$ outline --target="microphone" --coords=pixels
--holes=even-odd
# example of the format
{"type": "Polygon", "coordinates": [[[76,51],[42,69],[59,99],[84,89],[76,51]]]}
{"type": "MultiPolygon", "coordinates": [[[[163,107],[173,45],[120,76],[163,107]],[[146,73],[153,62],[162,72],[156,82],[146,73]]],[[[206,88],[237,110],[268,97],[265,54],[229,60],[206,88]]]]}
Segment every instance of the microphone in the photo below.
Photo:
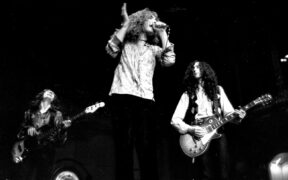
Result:
{"type": "Polygon", "coordinates": [[[163,22],[159,21],[157,21],[154,23],[154,27],[157,28],[161,29],[162,28],[168,28],[169,26],[163,22]]]}

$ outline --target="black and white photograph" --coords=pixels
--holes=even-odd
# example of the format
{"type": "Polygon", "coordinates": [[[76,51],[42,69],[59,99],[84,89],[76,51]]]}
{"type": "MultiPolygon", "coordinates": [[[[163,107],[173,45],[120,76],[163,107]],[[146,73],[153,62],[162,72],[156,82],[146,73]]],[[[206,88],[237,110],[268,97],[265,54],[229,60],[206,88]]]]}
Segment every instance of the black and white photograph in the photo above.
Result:
{"type": "Polygon", "coordinates": [[[0,56],[0,180],[177,180],[288,180],[288,15],[285,3],[253,0],[233,1],[181,1],[173,0],[119,1],[39,2],[17,2],[1,5],[0,16],[1,21],[0,56]]]}

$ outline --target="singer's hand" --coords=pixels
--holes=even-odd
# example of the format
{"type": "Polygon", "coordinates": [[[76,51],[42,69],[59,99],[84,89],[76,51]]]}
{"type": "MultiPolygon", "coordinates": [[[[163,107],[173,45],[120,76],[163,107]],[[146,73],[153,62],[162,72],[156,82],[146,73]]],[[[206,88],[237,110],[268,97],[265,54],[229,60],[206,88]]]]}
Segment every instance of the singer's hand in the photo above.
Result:
{"type": "Polygon", "coordinates": [[[129,17],[127,12],[126,3],[123,3],[123,5],[121,9],[121,14],[123,18],[123,21],[122,26],[126,26],[126,28],[129,24],[129,17]]]}
{"type": "Polygon", "coordinates": [[[159,21],[155,21],[153,25],[155,26],[153,27],[159,28],[163,28],[165,29],[169,26],[163,22],[159,21]]]}
{"type": "Polygon", "coordinates": [[[153,25],[153,27],[154,31],[160,35],[166,32],[166,28],[168,27],[165,23],[158,21],[156,21],[153,25]]]}
{"type": "Polygon", "coordinates": [[[160,36],[166,32],[167,31],[163,28],[161,28],[153,27],[154,31],[155,33],[156,31],[156,34],[160,35],[160,36]]]}

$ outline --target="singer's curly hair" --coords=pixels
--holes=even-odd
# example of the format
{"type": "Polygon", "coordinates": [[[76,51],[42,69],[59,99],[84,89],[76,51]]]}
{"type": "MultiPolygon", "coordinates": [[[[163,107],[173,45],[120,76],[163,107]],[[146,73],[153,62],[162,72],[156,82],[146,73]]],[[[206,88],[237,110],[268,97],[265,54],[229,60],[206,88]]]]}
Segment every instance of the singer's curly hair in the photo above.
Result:
{"type": "Polygon", "coordinates": [[[185,72],[184,78],[183,80],[184,90],[187,91],[188,95],[191,97],[195,96],[196,90],[198,87],[199,83],[198,79],[196,79],[193,73],[194,69],[194,66],[196,62],[199,62],[199,64],[201,75],[202,80],[204,83],[203,87],[204,91],[210,100],[214,101],[217,97],[218,90],[217,85],[218,87],[218,82],[217,77],[214,71],[211,66],[207,63],[203,61],[199,61],[198,60],[191,62],[188,66],[185,72]]]}
{"type": "Polygon", "coordinates": [[[56,94],[52,90],[48,89],[45,89],[43,90],[36,95],[34,99],[30,102],[30,108],[31,112],[35,112],[39,110],[39,108],[40,104],[43,99],[43,94],[47,91],[52,91],[54,94],[54,98],[52,102],[51,103],[51,110],[52,110],[56,111],[61,109],[60,105],[59,104],[59,100],[56,94]]]}
{"type": "MultiPolygon", "coordinates": [[[[135,42],[137,41],[141,33],[145,33],[144,28],[145,21],[154,17],[158,20],[158,14],[154,11],[149,10],[151,9],[146,8],[145,9],[137,11],[129,16],[130,23],[129,24],[124,41],[135,42]]],[[[159,39],[158,36],[154,33],[150,34],[147,34],[148,39],[148,43],[153,44],[157,44],[159,43],[159,39]]]]}

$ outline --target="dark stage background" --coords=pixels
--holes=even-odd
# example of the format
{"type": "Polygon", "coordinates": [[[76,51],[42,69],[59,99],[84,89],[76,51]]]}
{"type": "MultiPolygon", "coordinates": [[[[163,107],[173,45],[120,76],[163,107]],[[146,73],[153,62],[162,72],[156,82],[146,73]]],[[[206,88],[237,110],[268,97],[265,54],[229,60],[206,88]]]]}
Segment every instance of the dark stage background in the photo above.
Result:
{"type": "MultiPolygon", "coordinates": [[[[264,107],[256,107],[248,111],[247,117],[239,126],[227,124],[227,133],[232,165],[231,169],[234,179],[268,179],[268,164],[276,154],[288,151],[287,128],[288,123],[287,92],[287,71],[288,62],[279,62],[288,52],[287,9],[281,4],[260,2],[253,0],[236,2],[224,1],[207,2],[155,1],[127,1],[128,14],[147,7],[158,12],[160,20],[169,24],[171,28],[170,41],[175,43],[176,63],[173,67],[167,68],[156,67],[155,78],[155,97],[157,104],[159,133],[157,137],[159,144],[159,169],[162,179],[172,180],[187,179],[188,175],[187,165],[189,160],[181,151],[178,142],[179,135],[170,125],[170,120],[181,94],[181,83],[185,69],[189,63],[197,58],[209,62],[216,71],[220,83],[224,88],[234,107],[244,105],[264,94],[269,93],[274,97],[272,103],[264,107]]],[[[81,162],[92,179],[113,179],[113,142],[111,138],[111,130],[108,94],[116,62],[105,53],[105,46],[114,29],[119,27],[121,23],[121,2],[102,1],[101,4],[80,3],[36,4],[20,3],[5,7],[1,6],[0,17],[1,21],[0,58],[0,179],[11,178],[17,166],[10,161],[10,151],[28,103],[35,94],[45,88],[53,89],[63,102],[66,114],[70,116],[76,114],[88,106],[98,101],[107,102],[107,106],[96,113],[73,125],[69,131],[70,139],[67,146],[70,151],[63,149],[58,150],[70,158],[74,158],[81,162]]],[[[137,166],[134,172],[137,176],[137,166]]]]}

